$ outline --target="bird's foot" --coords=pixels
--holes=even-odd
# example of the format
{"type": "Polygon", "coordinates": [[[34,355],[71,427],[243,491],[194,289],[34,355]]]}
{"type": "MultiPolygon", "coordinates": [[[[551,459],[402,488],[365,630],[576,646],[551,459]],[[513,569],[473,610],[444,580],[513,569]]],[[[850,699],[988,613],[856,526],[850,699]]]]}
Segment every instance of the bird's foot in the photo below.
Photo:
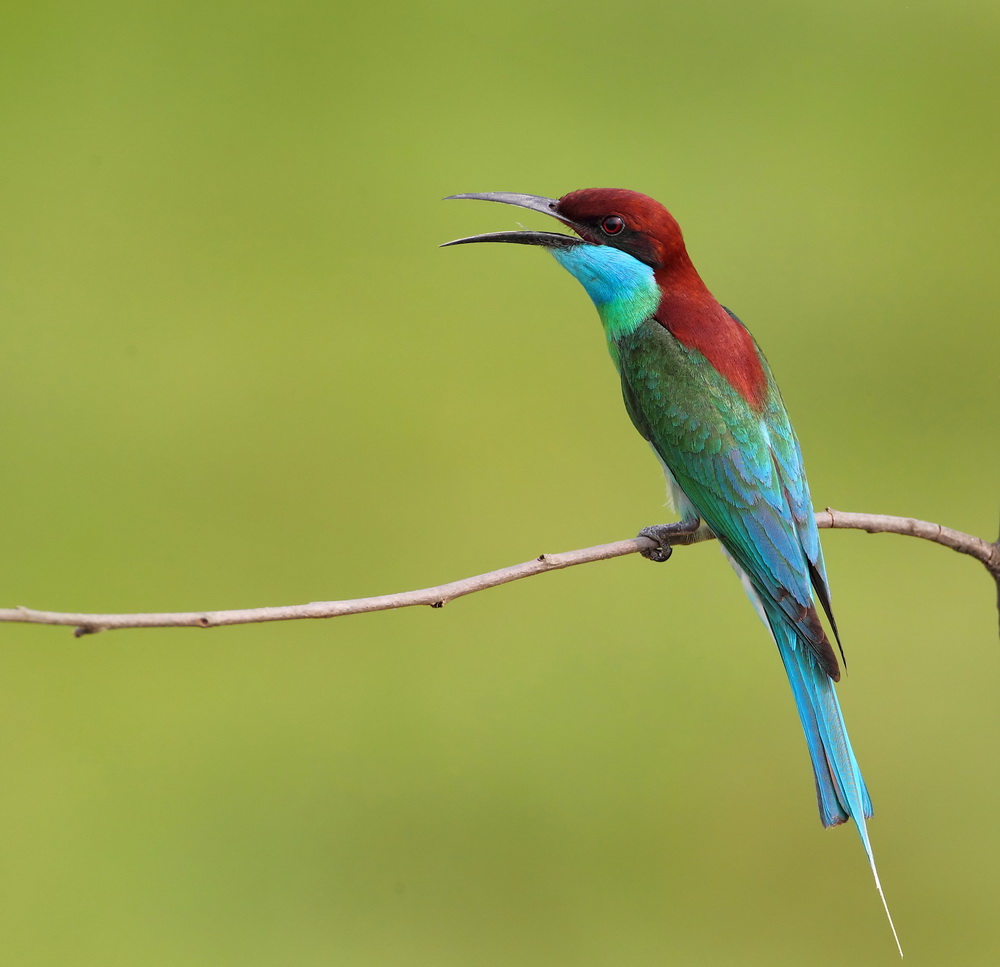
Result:
{"type": "Polygon", "coordinates": [[[700,520],[696,518],[668,524],[653,525],[645,527],[639,532],[638,537],[647,538],[655,542],[656,547],[640,549],[641,555],[648,560],[659,563],[667,561],[672,553],[672,539],[680,535],[686,535],[694,533],[700,527],[700,520]]]}

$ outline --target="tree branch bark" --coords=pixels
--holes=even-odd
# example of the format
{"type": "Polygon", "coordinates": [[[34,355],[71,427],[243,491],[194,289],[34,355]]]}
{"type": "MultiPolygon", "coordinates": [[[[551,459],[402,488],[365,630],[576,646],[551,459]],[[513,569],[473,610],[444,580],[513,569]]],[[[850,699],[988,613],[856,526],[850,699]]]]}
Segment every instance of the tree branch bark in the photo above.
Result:
{"type": "MultiPolygon", "coordinates": [[[[459,597],[546,572],[627,555],[654,548],[655,544],[650,538],[639,537],[556,554],[542,554],[533,560],[429,588],[350,600],[318,602],[297,605],[214,611],[114,614],[53,612],[20,607],[0,609],[0,623],[28,623],[75,627],[76,636],[107,630],[159,627],[193,627],[204,628],[263,622],[326,618],[422,605],[438,608],[459,597]]],[[[975,558],[984,565],[997,584],[1000,608],[1000,539],[995,543],[936,524],[911,518],[843,512],[829,508],[815,514],[819,528],[858,529],[873,533],[891,533],[922,538],[975,558]]],[[[698,543],[712,537],[701,530],[691,534],[676,534],[671,542],[674,546],[698,543]]]]}

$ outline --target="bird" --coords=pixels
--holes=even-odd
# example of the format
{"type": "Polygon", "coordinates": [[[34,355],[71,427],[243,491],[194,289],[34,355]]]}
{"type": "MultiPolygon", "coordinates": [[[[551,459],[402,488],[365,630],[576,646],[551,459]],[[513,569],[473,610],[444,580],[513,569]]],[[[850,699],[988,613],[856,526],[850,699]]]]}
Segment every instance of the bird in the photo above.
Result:
{"type": "Polygon", "coordinates": [[[841,665],[818,614],[817,601],[826,615],[842,660],[843,652],[832,609],[828,579],[799,444],[771,370],[757,343],[739,318],[715,299],[690,260],[678,222],[662,204],[645,194],[625,189],[588,187],[555,198],[508,192],[463,193],[447,197],[501,203],[552,216],[575,234],[526,230],[494,232],[456,239],[443,246],[485,242],[510,243],[543,247],[582,284],[597,308],[630,420],[658,457],[679,522],[643,528],[644,556],[657,562],[669,558],[671,537],[697,531],[716,537],[761,619],[772,635],[791,686],[811,761],[820,816],[824,828],[854,821],[899,952],[903,953],[880,881],[866,823],[872,815],[871,800],[849,739],[835,688],[841,665]]]}

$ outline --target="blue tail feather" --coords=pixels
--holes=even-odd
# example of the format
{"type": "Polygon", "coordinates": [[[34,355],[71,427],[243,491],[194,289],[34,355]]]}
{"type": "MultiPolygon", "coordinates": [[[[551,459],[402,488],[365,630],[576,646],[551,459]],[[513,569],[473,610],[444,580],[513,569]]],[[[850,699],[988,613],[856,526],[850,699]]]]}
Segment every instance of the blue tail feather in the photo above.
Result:
{"type": "Polygon", "coordinates": [[[834,683],[820,666],[811,648],[798,635],[779,608],[754,594],[755,602],[766,617],[776,643],[790,683],[805,735],[813,769],[819,809],[823,825],[829,827],[853,819],[861,840],[894,937],[899,943],[879,879],[865,820],[872,816],[872,804],[847,734],[834,683]]]}
{"type": "Polygon", "coordinates": [[[819,665],[811,648],[798,637],[794,628],[777,608],[767,602],[762,604],[788,676],[805,735],[813,768],[820,814],[824,826],[838,825],[852,818],[862,827],[864,819],[872,816],[871,801],[848,737],[833,681],[819,665]]]}

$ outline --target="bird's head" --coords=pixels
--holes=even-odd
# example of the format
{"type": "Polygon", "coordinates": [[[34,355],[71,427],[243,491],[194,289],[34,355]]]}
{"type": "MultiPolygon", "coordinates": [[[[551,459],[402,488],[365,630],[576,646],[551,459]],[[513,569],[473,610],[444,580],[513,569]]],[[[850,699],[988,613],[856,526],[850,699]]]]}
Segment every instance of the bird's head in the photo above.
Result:
{"type": "Polygon", "coordinates": [[[451,245],[490,241],[537,245],[556,251],[585,244],[610,247],[622,251],[655,271],[666,268],[679,259],[686,259],[682,234],[676,221],[660,203],[641,193],[624,189],[591,188],[573,191],[558,199],[514,193],[498,192],[460,194],[448,198],[484,200],[508,204],[551,215],[575,232],[575,236],[549,232],[521,231],[492,233],[462,238],[444,244],[451,245]]]}

